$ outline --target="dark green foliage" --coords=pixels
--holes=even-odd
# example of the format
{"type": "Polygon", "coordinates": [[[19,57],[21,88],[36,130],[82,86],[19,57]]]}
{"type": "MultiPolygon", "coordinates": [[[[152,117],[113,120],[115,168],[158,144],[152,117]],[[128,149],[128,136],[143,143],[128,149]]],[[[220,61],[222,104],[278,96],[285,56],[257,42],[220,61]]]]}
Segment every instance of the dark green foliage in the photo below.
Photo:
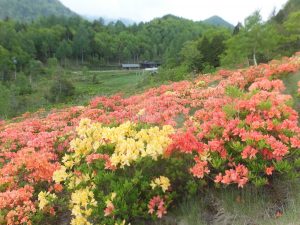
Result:
{"type": "Polygon", "coordinates": [[[220,66],[220,57],[224,52],[226,48],[225,41],[229,38],[230,30],[220,29],[216,31],[208,30],[204,35],[204,36],[194,41],[186,42],[183,46],[181,53],[182,60],[183,64],[187,65],[189,70],[199,72],[206,73],[213,72],[216,68],[220,66]]]}
{"type": "Polygon", "coordinates": [[[75,88],[71,82],[65,79],[57,79],[52,85],[49,92],[50,93],[45,96],[50,102],[54,103],[61,102],[71,97],[75,94],[75,88]]]}
{"type": "MultiPolygon", "coordinates": [[[[14,92],[18,95],[22,95],[31,94],[32,92],[32,87],[30,83],[28,78],[23,74],[18,74],[17,77],[16,81],[14,83],[14,92]]],[[[13,89],[12,87],[11,89],[13,89]]]]}
{"type": "Polygon", "coordinates": [[[151,75],[154,80],[161,81],[178,81],[183,80],[187,78],[188,78],[188,71],[189,71],[187,66],[184,65],[170,69],[163,69],[159,70],[158,74],[151,75]]]}
{"type": "Polygon", "coordinates": [[[192,41],[190,42],[186,42],[183,47],[181,51],[182,61],[183,59],[183,64],[185,64],[190,71],[198,71],[202,69],[203,67],[202,63],[203,65],[204,58],[201,52],[198,50],[196,41],[192,41]]]}
{"type": "Polygon", "coordinates": [[[65,67],[66,65],[66,59],[71,57],[72,55],[72,46],[70,42],[66,40],[63,40],[59,45],[57,49],[56,50],[56,56],[61,62],[65,67]]]}
{"type": "Polygon", "coordinates": [[[10,96],[11,94],[9,89],[5,86],[0,83],[0,118],[2,118],[7,117],[10,112],[10,96]]]}

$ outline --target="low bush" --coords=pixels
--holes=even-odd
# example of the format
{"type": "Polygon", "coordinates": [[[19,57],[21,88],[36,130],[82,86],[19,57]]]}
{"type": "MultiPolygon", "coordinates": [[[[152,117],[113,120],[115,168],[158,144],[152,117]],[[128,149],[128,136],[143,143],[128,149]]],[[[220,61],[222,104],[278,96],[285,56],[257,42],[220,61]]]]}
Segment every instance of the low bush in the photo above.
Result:
{"type": "Polygon", "coordinates": [[[54,81],[50,88],[49,93],[46,94],[45,98],[51,102],[52,103],[56,103],[65,101],[68,98],[72,97],[75,93],[75,88],[71,82],[65,79],[59,79],[55,81],[54,81]]]}

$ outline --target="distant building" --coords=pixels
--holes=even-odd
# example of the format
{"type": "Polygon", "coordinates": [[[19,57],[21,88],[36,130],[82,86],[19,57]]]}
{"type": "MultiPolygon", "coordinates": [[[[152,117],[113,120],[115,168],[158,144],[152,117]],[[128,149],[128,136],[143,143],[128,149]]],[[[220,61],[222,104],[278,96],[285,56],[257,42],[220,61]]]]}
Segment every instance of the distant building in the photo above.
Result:
{"type": "Polygon", "coordinates": [[[147,68],[156,68],[160,66],[162,64],[155,62],[147,61],[143,61],[145,62],[140,63],[140,67],[144,69],[147,68]]]}
{"type": "Polygon", "coordinates": [[[122,69],[132,70],[133,69],[141,69],[154,68],[158,68],[161,64],[156,62],[146,61],[143,62],[138,64],[122,64],[122,69]]]}
{"type": "Polygon", "coordinates": [[[122,69],[128,69],[126,70],[136,69],[140,69],[141,68],[140,64],[122,64],[122,69]]]}

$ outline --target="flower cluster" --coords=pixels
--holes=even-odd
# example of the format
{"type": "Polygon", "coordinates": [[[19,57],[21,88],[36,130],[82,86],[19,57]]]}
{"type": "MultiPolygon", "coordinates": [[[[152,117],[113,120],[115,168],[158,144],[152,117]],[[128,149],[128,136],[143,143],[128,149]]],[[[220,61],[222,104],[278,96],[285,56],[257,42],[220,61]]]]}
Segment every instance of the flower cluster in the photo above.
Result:
{"type": "Polygon", "coordinates": [[[50,194],[52,193],[42,191],[42,192],[39,193],[38,197],[39,205],[39,209],[42,210],[51,202],[56,199],[57,199],[57,196],[54,194],[50,194]]]}
{"type": "Polygon", "coordinates": [[[115,208],[113,202],[116,196],[116,193],[112,193],[109,199],[107,201],[106,199],[105,205],[106,203],[106,207],[104,211],[104,216],[111,216],[109,215],[113,214],[115,208]]]}
{"type": "MultiPolygon", "coordinates": [[[[103,169],[113,174],[117,169],[124,170],[136,162],[144,158],[148,158],[155,161],[163,157],[166,149],[171,142],[170,135],[174,133],[174,129],[168,125],[163,126],[162,128],[154,127],[138,129],[137,125],[131,122],[126,122],[118,126],[112,127],[106,126],[88,119],[82,119],[76,129],[77,135],[70,143],[70,151],[62,159],[63,165],[53,173],[53,180],[58,184],[63,183],[67,190],[72,191],[70,205],[73,217],[71,224],[90,224],[89,219],[93,212],[93,208],[97,207],[97,201],[94,197],[97,181],[95,177],[97,173],[101,173],[98,166],[98,171],[82,170],[81,167],[85,162],[90,170],[94,165],[104,164],[103,169]],[[108,151],[111,147],[112,151],[108,151]]],[[[103,217],[109,217],[113,215],[116,207],[114,202],[116,195],[114,191],[105,202],[105,207],[103,211],[103,217]]],[[[153,181],[153,185],[160,186],[164,192],[169,188],[170,182],[168,178],[162,176],[153,181]]],[[[47,204],[45,193],[40,193],[41,198],[40,202],[43,206],[47,204]]]]}
{"type": "Polygon", "coordinates": [[[236,168],[228,170],[225,171],[225,175],[220,174],[216,176],[215,181],[216,183],[220,183],[227,184],[234,183],[238,184],[238,187],[244,187],[244,186],[248,181],[248,170],[244,165],[240,165],[240,164],[234,167],[236,168]]]}
{"type": "Polygon", "coordinates": [[[163,215],[167,213],[166,209],[164,205],[165,204],[163,199],[159,196],[156,196],[152,198],[149,202],[148,206],[149,210],[148,212],[151,214],[155,213],[155,211],[158,218],[162,218],[163,215]]]}
{"type": "Polygon", "coordinates": [[[117,127],[112,128],[103,126],[99,123],[91,123],[91,120],[85,119],[80,122],[79,126],[77,129],[78,137],[71,142],[71,147],[74,151],[74,154],[72,155],[73,161],[66,161],[65,163],[72,165],[78,164],[81,157],[87,157],[86,161],[91,162],[96,159],[104,159],[106,163],[106,168],[110,169],[114,169],[115,167],[119,167],[123,168],[143,157],[150,157],[154,160],[163,155],[165,150],[172,140],[168,136],[174,132],[171,126],[165,126],[161,129],[158,127],[152,127],[148,129],[144,129],[137,131],[134,124],[130,122],[124,123],[117,127]],[[109,144],[116,145],[112,156],[95,154],[100,147],[109,144]]]}
{"type": "Polygon", "coordinates": [[[88,217],[90,217],[92,213],[92,207],[96,207],[97,206],[97,202],[95,201],[93,192],[91,191],[87,188],[83,189],[79,189],[72,193],[71,198],[71,202],[72,214],[74,217],[71,222],[71,225],[93,225],[89,222],[88,221],[88,217]]]}
{"type": "Polygon", "coordinates": [[[196,156],[194,160],[195,160],[196,164],[190,169],[190,171],[195,177],[199,178],[203,178],[205,174],[209,174],[210,170],[208,168],[208,163],[209,162],[200,160],[198,156],[196,156]]]}
{"type": "Polygon", "coordinates": [[[167,177],[161,176],[158,178],[156,178],[152,180],[150,186],[151,184],[152,189],[156,189],[154,188],[159,187],[161,188],[163,192],[165,192],[169,189],[170,185],[170,181],[167,177]]]}

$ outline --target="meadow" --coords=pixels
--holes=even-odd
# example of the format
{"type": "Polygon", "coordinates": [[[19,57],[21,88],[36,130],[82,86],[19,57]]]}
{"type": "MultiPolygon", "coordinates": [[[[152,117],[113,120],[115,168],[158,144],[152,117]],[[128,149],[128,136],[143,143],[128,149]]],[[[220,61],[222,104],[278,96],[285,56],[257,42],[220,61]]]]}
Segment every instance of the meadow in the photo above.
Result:
{"type": "MultiPolygon", "coordinates": [[[[30,92],[21,95],[11,94],[11,96],[15,96],[8,105],[4,104],[0,105],[0,113],[6,111],[9,113],[3,113],[2,118],[10,118],[21,115],[26,112],[34,112],[42,108],[49,110],[53,108],[62,108],[74,105],[87,105],[91,98],[97,96],[109,96],[117,93],[121,93],[125,96],[127,96],[139,93],[146,89],[154,86],[158,86],[162,82],[151,82],[151,74],[142,70],[130,71],[128,70],[90,71],[86,68],[79,70],[73,68],[65,69],[61,67],[57,67],[54,72],[45,71],[47,75],[36,78],[30,86],[30,92]],[[57,101],[49,101],[47,98],[51,88],[58,85],[61,79],[66,80],[71,84],[74,90],[71,96],[63,96],[57,101]],[[51,75],[52,72],[55,75],[51,75]]],[[[28,79],[26,78],[26,83],[28,79]]]]}

